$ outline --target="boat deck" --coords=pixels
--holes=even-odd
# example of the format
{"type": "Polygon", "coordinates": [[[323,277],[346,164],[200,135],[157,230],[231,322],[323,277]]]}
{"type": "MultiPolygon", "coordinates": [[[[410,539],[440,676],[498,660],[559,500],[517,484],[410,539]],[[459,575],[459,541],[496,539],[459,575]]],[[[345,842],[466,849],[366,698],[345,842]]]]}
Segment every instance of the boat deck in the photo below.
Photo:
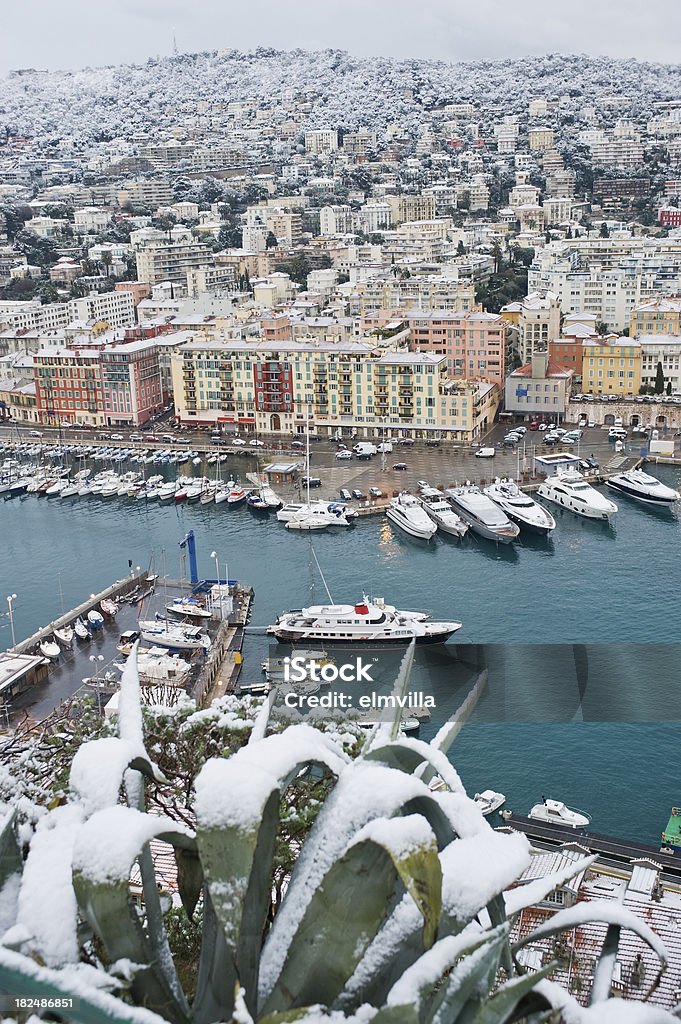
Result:
{"type": "Polygon", "coordinates": [[[681,808],[672,808],[671,816],[667,825],[662,834],[662,840],[672,846],[681,847],[681,808]]]}

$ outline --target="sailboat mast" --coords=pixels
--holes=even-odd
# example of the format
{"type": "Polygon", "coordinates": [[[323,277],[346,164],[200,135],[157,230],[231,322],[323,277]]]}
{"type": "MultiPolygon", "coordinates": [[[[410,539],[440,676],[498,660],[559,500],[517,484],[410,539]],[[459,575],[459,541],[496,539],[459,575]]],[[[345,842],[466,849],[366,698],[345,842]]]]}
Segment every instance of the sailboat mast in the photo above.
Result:
{"type": "Polygon", "coordinates": [[[307,406],[306,421],[306,468],[307,500],[308,510],[310,503],[310,405],[307,406]]]}

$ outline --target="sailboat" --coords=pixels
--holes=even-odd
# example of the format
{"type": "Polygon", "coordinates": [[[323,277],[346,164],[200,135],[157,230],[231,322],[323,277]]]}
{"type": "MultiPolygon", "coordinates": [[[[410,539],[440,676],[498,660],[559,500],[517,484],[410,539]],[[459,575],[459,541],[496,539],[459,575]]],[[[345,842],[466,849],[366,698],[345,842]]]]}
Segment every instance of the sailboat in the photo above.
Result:
{"type": "Polygon", "coordinates": [[[277,518],[280,522],[284,522],[287,528],[304,531],[324,529],[329,526],[338,525],[346,526],[350,525],[350,515],[357,515],[356,510],[351,510],[339,503],[331,503],[318,500],[313,502],[310,497],[310,430],[309,417],[310,411],[308,405],[306,424],[306,503],[291,502],[285,505],[276,512],[277,518]]]}

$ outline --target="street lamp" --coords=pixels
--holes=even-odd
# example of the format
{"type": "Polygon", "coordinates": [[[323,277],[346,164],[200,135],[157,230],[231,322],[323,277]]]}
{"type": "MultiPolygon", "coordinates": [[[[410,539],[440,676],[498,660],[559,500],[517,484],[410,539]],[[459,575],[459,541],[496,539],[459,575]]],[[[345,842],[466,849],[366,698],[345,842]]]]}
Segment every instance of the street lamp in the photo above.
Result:
{"type": "Polygon", "coordinates": [[[13,602],[18,597],[15,593],[7,596],[7,600],[9,611],[9,617],[11,630],[12,642],[12,647],[14,648],[16,644],[13,617],[13,602]]]}

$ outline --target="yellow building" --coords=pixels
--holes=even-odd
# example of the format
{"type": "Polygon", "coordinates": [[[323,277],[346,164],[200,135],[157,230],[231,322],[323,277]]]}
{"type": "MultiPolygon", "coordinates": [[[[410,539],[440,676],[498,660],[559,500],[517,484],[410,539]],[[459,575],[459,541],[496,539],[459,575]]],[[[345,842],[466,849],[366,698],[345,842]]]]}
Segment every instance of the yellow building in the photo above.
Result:
{"type": "Polygon", "coordinates": [[[662,298],[641,304],[632,310],[630,321],[630,336],[635,337],[652,334],[681,335],[681,299],[675,298],[662,298]]]}
{"type": "Polygon", "coordinates": [[[628,338],[612,335],[596,340],[587,337],[583,343],[582,378],[582,389],[584,393],[596,394],[637,395],[641,384],[641,346],[628,338]]]}
{"type": "Polygon", "coordinates": [[[173,357],[172,372],[176,419],[184,424],[221,425],[236,431],[293,435],[304,432],[308,408],[314,433],[325,437],[339,433],[374,439],[395,433],[416,438],[434,436],[471,441],[492,423],[499,400],[499,388],[492,384],[449,379],[446,355],[380,347],[372,342],[282,341],[248,341],[198,338],[178,348],[173,357]]]}
{"type": "Polygon", "coordinates": [[[553,149],[555,144],[554,133],[552,129],[545,127],[537,127],[528,129],[528,144],[530,151],[537,152],[543,152],[553,149]]]}

